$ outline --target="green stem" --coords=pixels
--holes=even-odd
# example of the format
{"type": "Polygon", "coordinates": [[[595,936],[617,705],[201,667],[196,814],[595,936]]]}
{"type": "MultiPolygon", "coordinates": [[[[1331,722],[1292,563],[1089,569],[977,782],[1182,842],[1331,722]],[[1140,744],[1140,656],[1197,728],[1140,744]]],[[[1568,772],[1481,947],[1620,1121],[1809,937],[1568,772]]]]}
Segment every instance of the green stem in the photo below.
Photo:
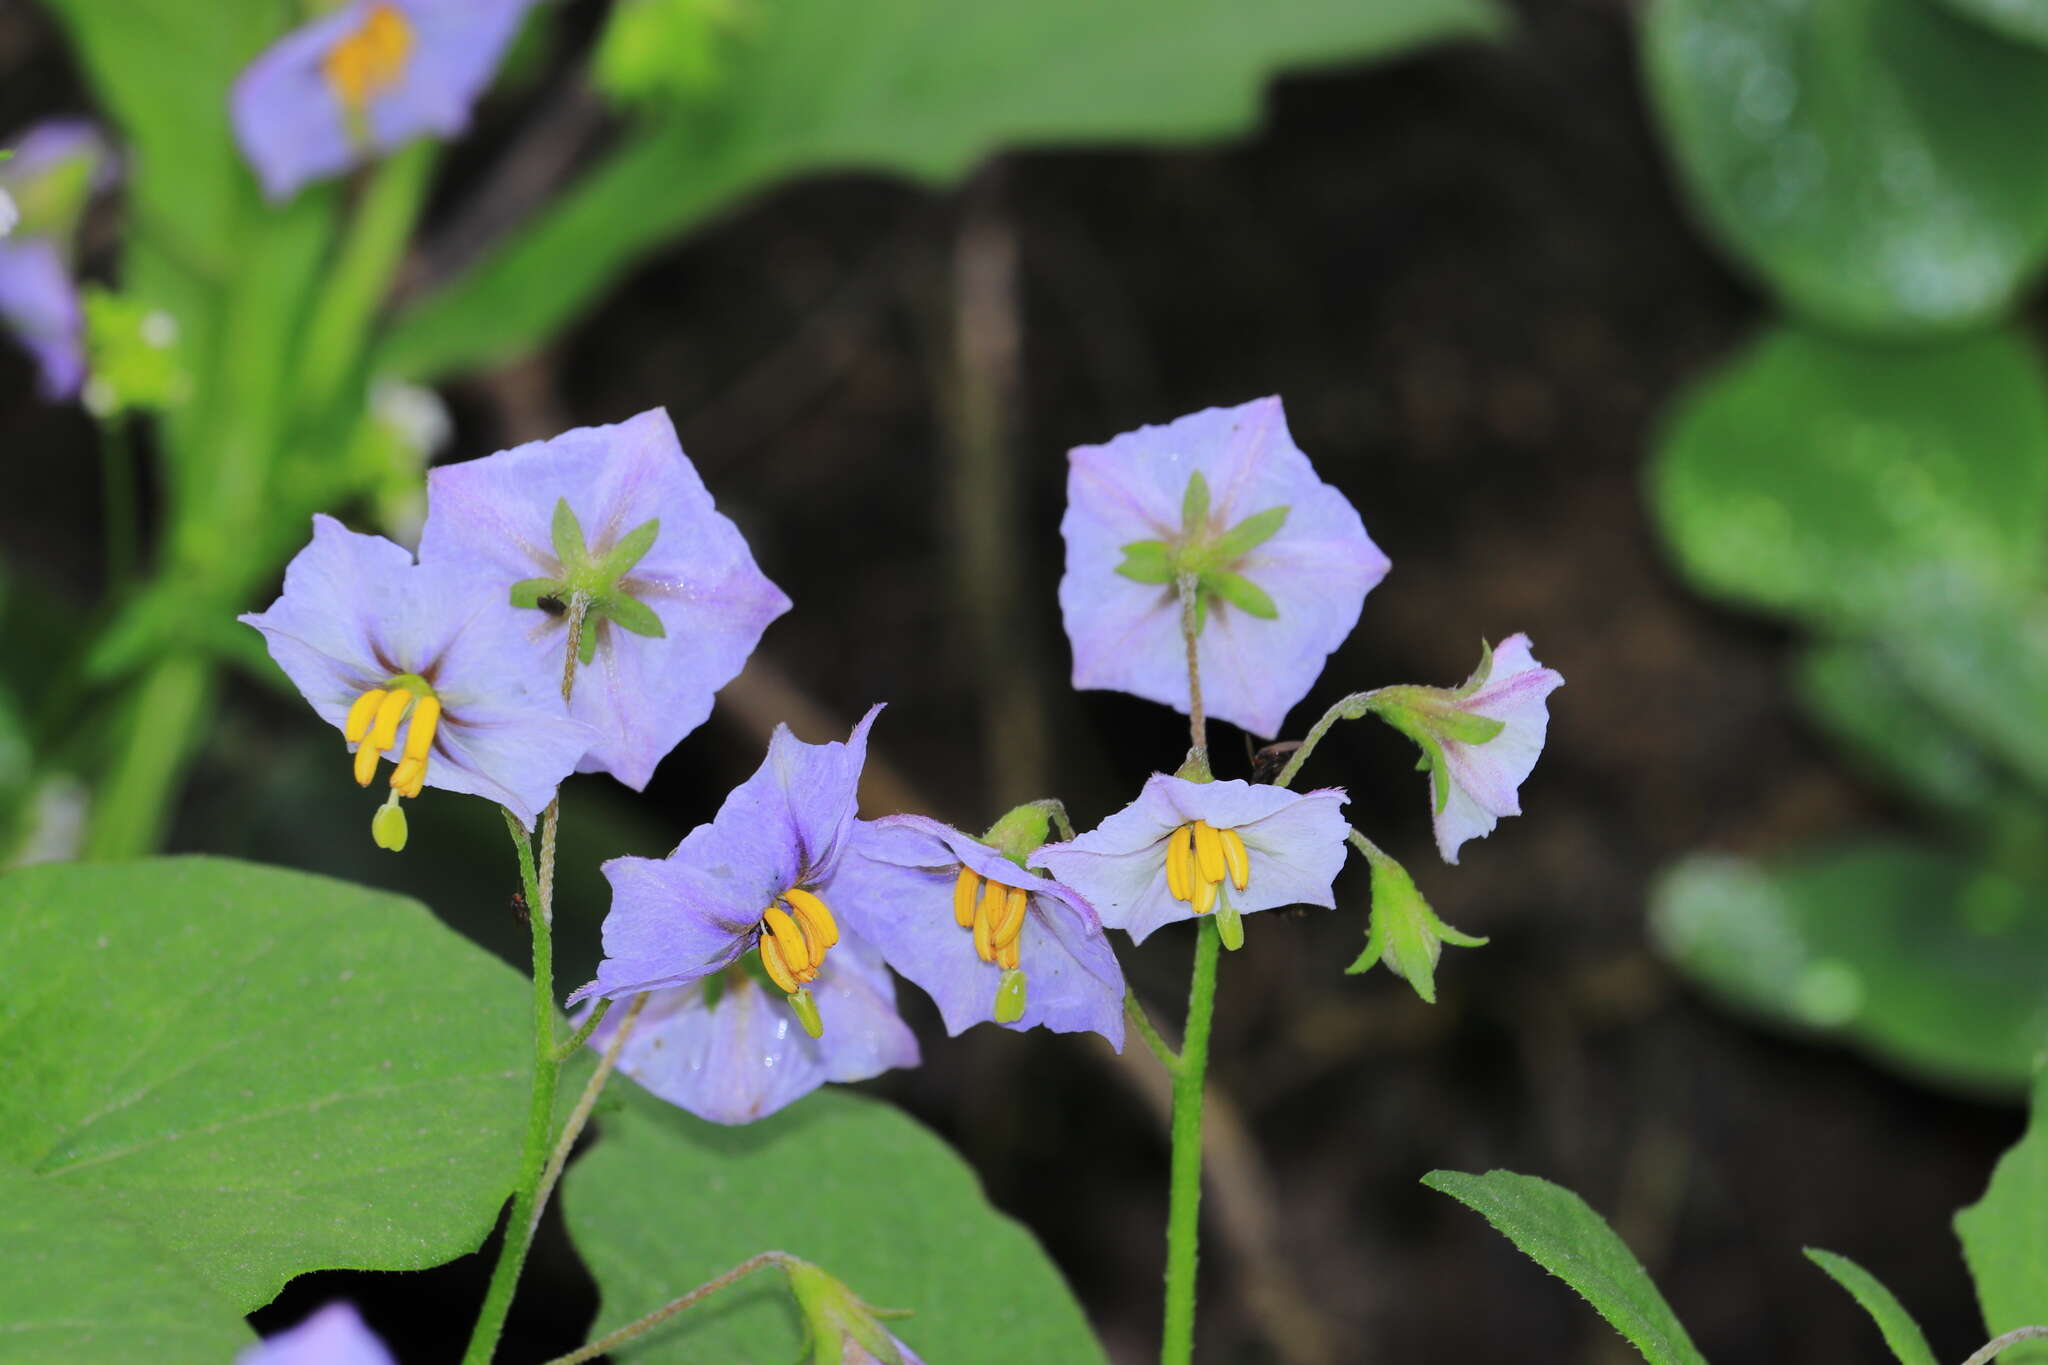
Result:
{"type": "Polygon", "coordinates": [[[797,1262],[785,1252],[767,1251],[752,1257],[658,1309],[573,1352],[553,1359],[545,1365],[581,1365],[639,1337],[677,1314],[759,1270],[772,1266],[787,1268],[797,1262]]]}
{"type": "Polygon", "coordinates": [[[1368,692],[1349,695],[1330,707],[1309,731],[1272,784],[1282,788],[1288,787],[1317,745],[1340,719],[1358,719],[1369,713],[1376,692],[1368,692]]]}
{"type": "Polygon", "coordinates": [[[1181,1064],[1181,1057],[1164,1041],[1133,991],[1127,987],[1124,999],[1124,1010],[1129,1024],[1170,1075],[1177,1073],[1181,1064]]]}
{"type": "Polygon", "coordinates": [[[103,491],[103,537],[106,556],[108,593],[113,596],[125,588],[135,571],[141,536],[141,527],[132,436],[132,419],[124,413],[109,416],[100,425],[103,491]]]}
{"type": "Polygon", "coordinates": [[[535,1222],[547,1202],[605,1084],[614,1069],[648,996],[644,993],[634,996],[620,1024],[609,1041],[598,1065],[558,1136],[539,1183],[533,1205],[535,1222]]]}
{"type": "Polygon", "coordinates": [[[1992,1340],[1964,1361],[1962,1365],[1984,1365],[2010,1346],[2026,1341],[2048,1339],[2048,1326],[2025,1326],[2008,1332],[1992,1340]]]}
{"type": "Polygon", "coordinates": [[[308,324],[299,382],[308,410],[318,413],[339,396],[341,387],[366,351],[368,335],[408,243],[421,208],[437,157],[437,144],[425,138],[381,162],[357,203],[344,241],[308,324]]]}
{"type": "Polygon", "coordinates": [[[1189,1365],[1193,1352],[1202,1160],[1202,1106],[1220,946],[1218,928],[1212,917],[1199,920],[1184,1040],[1173,1076],[1172,1142],[1165,1301],[1161,1365],[1189,1365]]]}
{"type": "Polygon", "coordinates": [[[1206,721],[1200,681],[1198,658],[1198,623],[1199,591],[1195,575],[1184,572],[1176,577],[1189,683],[1189,714],[1191,745],[1205,767],[1207,763],[1206,721]]]}
{"type": "Polygon", "coordinates": [[[574,1055],[588,1040],[608,1014],[612,1001],[606,997],[596,1001],[595,1006],[583,1022],[556,1050],[557,1060],[564,1061],[574,1055]]]}
{"type": "Polygon", "coordinates": [[[200,656],[177,654],[157,659],[134,690],[123,746],[98,792],[83,853],[91,861],[145,856],[158,844],[170,805],[170,792],[177,782],[190,744],[198,734],[213,691],[214,671],[210,662],[200,656]]]}

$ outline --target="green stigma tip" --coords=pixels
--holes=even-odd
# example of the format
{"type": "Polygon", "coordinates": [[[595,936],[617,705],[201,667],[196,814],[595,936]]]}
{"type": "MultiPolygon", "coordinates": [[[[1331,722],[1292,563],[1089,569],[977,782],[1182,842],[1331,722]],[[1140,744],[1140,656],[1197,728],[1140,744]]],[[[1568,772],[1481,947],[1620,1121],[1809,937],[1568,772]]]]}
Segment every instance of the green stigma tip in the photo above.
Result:
{"type": "Polygon", "coordinates": [[[1014,1023],[1021,1018],[1026,1008],[1028,994],[1028,983],[1024,972],[1019,969],[1010,969],[1003,972],[994,1001],[993,1020],[1000,1024],[1014,1023]]]}
{"type": "Polygon", "coordinates": [[[408,822],[404,810],[394,802],[379,807],[372,819],[372,838],[378,847],[394,852],[402,852],[408,839],[408,822]]]}

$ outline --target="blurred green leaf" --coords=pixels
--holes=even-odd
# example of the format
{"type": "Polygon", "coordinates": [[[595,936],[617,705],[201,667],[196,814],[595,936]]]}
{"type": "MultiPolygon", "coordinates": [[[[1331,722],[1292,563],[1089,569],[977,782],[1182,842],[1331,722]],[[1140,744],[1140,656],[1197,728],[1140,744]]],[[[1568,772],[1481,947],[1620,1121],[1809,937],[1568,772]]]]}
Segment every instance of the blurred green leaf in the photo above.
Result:
{"type": "Polygon", "coordinates": [[[1903,592],[1881,637],[1882,649],[1899,663],[1900,673],[1953,724],[1996,753],[2043,792],[2048,792],[2048,600],[2037,595],[2017,597],[1952,584],[1946,591],[1903,592]]]}
{"type": "MultiPolygon", "coordinates": [[[[1989,1333],[1993,1337],[2023,1326],[2048,1324],[2048,1069],[2035,1074],[2031,1119],[2025,1134],[1998,1162],[1982,1199],[1956,1213],[1955,1224],[1989,1333]]],[[[2011,1347],[1999,1357],[2000,1365],[2017,1365],[2048,1360],[2048,1341],[2011,1347]]]]}
{"type": "Polygon", "coordinates": [[[6,1246],[6,1274],[0,1274],[0,1361],[8,1365],[136,1365],[227,1365],[237,1350],[255,1341],[237,1307],[127,1226],[79,1194],[0,1162],[0,1246],[6,1246]]]}
{"type": "Polygon", "coordinates": [[[245,1311],[268,1301],[291,1276],[317,1268],[424,1269],[476,1248],[490,1230],[514,1177],[525,1106],[528,1043],[527,992],[514,972],[441,926],[421,905],[339,882],[246,864],[195,858],[108,865],[61,865],[14,871],[0,886],[0,1160],[31,1170],[43,1183],[117,1211],[245,1311]]]}
{"type": "Polygon", "coordinates": [[[1767,864],[1725,855],[1695,855],[1667,870],[1651,891],[1651,928],[1661,950],[1684,973],[1726,1001],[1775,1023],[1836,1036],[1917,1075],[1972,1092],[2010,1092],[2023,1085],[2048,1034],[2048,917],[2040,913],[2038,890],[1953,857],[1904,843],[1854,844],[1767,864]]]}
{"type": "Polygon", "coordinates": [[[2048,251],[2048,179],[2038,172],[2040,146],[2048,139],[2048,54],[2004,40],[1926,0],[1656,0],[1648,14],[1643,49],[1651,93],[1678,167],[1707,226],[1794,311],[1850,331],[1900,335],[1969,326],[2006,313],[2048,251]]]}
{"type": "Polygon", "coordinates": [[[650,119],[610,160],[459,280],[411,309],[390,338],[380,368],[418,378],[510,358],[535,349],[647,252],[745,194],[793,173],[849,169],[897,173],[936,185],[953,179],[1000,146],[1071,143],[1186,142],[1234,134],[1255,122],[1264,81],[1277,69],[1382,56],[1431,41],[1492,33],[1505,21],[1491,0],[1129,0],[1051,0],[1035,5],[965,5],[942,0],[757,0],[745,7],[718,90],[687,109],[650,119]]]}
{"type": "Polygon", "coordinates": [[[1848,1258],[1825,1250],[1808,1247],[1803,1253],[1847,1291],[1872,1318],[1900,1365],[1939,1365],[1922,1330],[1910,1314],[1887,1288],[1864,1268],[1848,1258]]]}
{"type": "Polygon", "coordinates": [[[2039,577],[2048,512],[2048,397],[2035,351],[2012,332],[1982,334],[1946,346],[1905,350],[1859,346],[1780,328],[1687,396],[1664,433],[1650,476],[1655,512],[1683,570],[1705,591],[1809,620],[1867,629],[1886,620],[1902,602],[1954,590],[2016,592],[2039,577]]]}
{"type": "Polygon", "coordinates": [[[1532,1259],[1576,1290],[1653,1365],[1707,1365],[1684,1329],[1635,1256],[1604,1220],[1575,1193],[1542,1179],[1501,1170],[1477,1174],[1438,1170],[1423,1177],[1423,1184],[1453,1197],[1476,1211],[1532,1259]]]}
{"type": "MultiPolygon", "coordinates": [[[[600,1287],[602,1304],[592,1338],[654,1309],[761,1250],[780,1249],[821,1266],[871,1304],[914,1310],[889,1328],[925,1360],[1078,1365],[1105,1360],[1070,1292],[1028,1232],[987,1205],[973,1172],[933,1134],[890,1106],[830,1088],[756,1124],[731,1128],[704,1123],[620,1079],[622,1107],[603,1120],[600,1141],[567,1174],[562,1204],[571,1235],[600,1287]]],[[[765,1275],[729,1290],[613,1355],[622,1362],[717,1361],[724,1365],[785,1365],[798,1357],[802,1329],[782,1283],[765,1275]]]]}
{"type": "Polygon", "coordinates": [[[2048,46],[2048,0],[1936,0],[1952,10],[2010,39],[2039,46],[2048,46]]]}

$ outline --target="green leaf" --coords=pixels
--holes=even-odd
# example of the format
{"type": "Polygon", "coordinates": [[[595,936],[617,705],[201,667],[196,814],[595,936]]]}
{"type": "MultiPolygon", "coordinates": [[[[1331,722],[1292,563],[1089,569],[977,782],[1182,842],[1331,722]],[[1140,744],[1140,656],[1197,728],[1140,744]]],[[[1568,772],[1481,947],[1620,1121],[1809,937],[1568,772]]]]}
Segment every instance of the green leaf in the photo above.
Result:
{"type": "MultiPolygon", "coordinates": [[[[622,1081],[622,1108],[603,1120],[600,1141],[567,1174],[562,1206],[572,1236],[599,1285],[602,1303],[593,1337],[640,1316],[759,1251],[778,1248],[821,1266],[869,1303],[914,1310],[890,1328],[926,1361],[973,1361],[981,1365],[1085,1364],[1105,1361],[1069,1291],[1028,1232],[987,1205],[972,1171],[933,1135],[891,1107],[837,1090],[822,1091],[758,1123],[732,1129],[702,1122],[622,1081]]],[[[784,1288],[763,1276],[686,1313],[614,1356],[622,1362],[717,1361],[724,1365],[787,1365],[799,1356],[800,1329],[784,1288]]]]}
{"type": "Polygon", "coordinates": [[[1606,1222],[1577,1195],[1548,1181],[1499,1169],[1479,1175],[1439,1170],[1425,1175],[1423,1182],[1476,1210],[1526,1254],[1575,1289],[1653,1365],[1706,1365],[1704,1360],[1639,1262],[1606,1222]]]}
{"type": "Polygon", "coordinates": [[[68,1365],[224,1365],[255,1339],[236,1306],[123,1222],[78,1193],[14,1167],[0,1164],[0,1246],[7,1247],[7,1271],[0,1279],[0,1363],[32,1365],[61,1361],[68,1365]]]}
{"type": "Polygon", "coordinates": [[[1995,754],[2040,791],[2048,793],[2048,600],[2036,594],[2012,595],[1978,589],[1974,584],[1933,584],[1921,592],[1904,591],[1894,606],[1880,645],[1907,682],[1949,722],[1995,754]]]}
{"type": "Polygon", "coordinates": [[[1864,1268],[1846,1257],[1822,1249],[1807,1247],[1804,1254],[1853,1296],[1875,1322],[1900,1365],[1939,1365],[1919,1325],[1888,1289],[1864,1268]]]}
{"type": "Polygon", "coordinates": [[[1291,509],[1284,504],[1250,515],[1215,540],[1211,546],[1211,554],[1215,562],[1221,565],[1229,565],[1276,534],[1284,524],[1291,509]]]}
{"type": "Polygon", "coordinates": [[[1856,751],[1882,777],[1942,811],[1968,818],[1981,817],[1997,804],[2014,799],[2014,783],[1959,727],[1913,688],[1896,660],[1879,645],[1863,641],[1825,643],[1808,648],[1795,673],[1795,687],[1810,711],[1837,741],[1856,751]]]}
{"type": "Polygon", "coordinates": [[[1132,542],[1121,547],[1126,559],[1116,567],[1118,573],[1137,582],[1148,584],[1168,584],[1175,581],[1176,571],[1172,553],[1163,541],[1152,540],[1132,542]]]}
{"type": "Polygon", "coordinates": [[[418,377],[505,360],[534,350],[647,253],[745,195],[793,174],[836,170],[896,173],[937,186],[954,180],[999,147],[1155,141],[1182,143],[1235,135],[1257,122],[1265,81],[1276,70],[1391,55],[1424,43],[1498,32],[1506,21],[1492,0],[1171,0],[1048,0],[1032,5],[958,4],[940,0],[785,0],[745,7],[715,91],[684,111],[648,119],[611,159],[467,274],[405,315],[378,368],[418,377]]]}
{"type": "MultiPolygon", "coordinates": [[[[525,1108],[529,1051],[526,988],[511,968],[444,928],[418,903],[313,876],[214,858],[21,869],[0,885],[0,1153],[51,1187],[117,1211],[245,1311],[267,1302],[288,1278],[318,1268],[423,1269],[474,1249],[489,1231],[514,1176],[525,1108]]],[[[363,825],[334,832],[369,851],[363,825]]]]}
{"type": "Polygon", "coordinates": [[[1263,619],[1276,619],[1279,614],[1277,606],[1265,591],[1249,579],[1227,570],[1210,570],[1201,574],[1200,585],[1203,591],[1217,597],[1250,615],[1263,619]]]}
{"type": "Polygon", "coordinates": [[[1184,491],[1181,516],[1183,534],[1193,540],[1207,529],[1211,506],[1211,495],[1205,476],[1197,469],[1190,476],[1184,491]]]}
{"type": "MultiPolygon", "coordinates": [[[[605,600],[603,611],[605,616],[624,630],[649,638],[666,638],[666,628],[660,617],[644,603],[624,592],[610,594],[605,600]]],[[[587,632],[593,640],[595,632],[587,632]]]]}
{"type": "Polygon", "coordinates": [[[1873,628],[1906,600],[1969,585],[2011,592],[2037,575],[2048,516],[2048,398],[2036,352],[2014,332],[1989,333],[1941,347],[1881,350],[1781,328],[1687,397],[1663,437],[1651,475],[1655,510],[1681,565],[1696,584],[1711,593],[1809,620],[1873,628]]]}
{"type": "Polygon", "coordinates": [[[2010,39],[2039,46],[2048,46],[2048,0],[1937,0],[1949,9],[2010,39]]]}
{"type": "MultiPolygon", "coordinates": [[[[2035,1072],[2031,1118],[2024,1136],[1998,1161],[1982,1199],[1958,1212],[1954,1220],[1990,1337],[2021,1327],[2048,1323],[2048,1193],[2048,1069],[2035,1072]]],[[[1999,1357],[2001,1365],[2021,1365],[2048,1360],[2048,1342],[2011,1347],[1999,1357]]]]}
{"type": "Polygon", "coordinates": [[[2008,42],[1926,0],[1847,0],[1793,4],[1777,0],[1658,0],[1649,10],[1644,49],[1650,91],[1684,180],[1708,227],[1796,313],[1846,331],[1897,336],[1980,324],[2008,311],[2048,251],[2048,180],[2038,174],[2039,148],[2048,137],[2048,54],[2008,42]]]}
{"type": "Polygon", "coordinates": [[[1871,842],[1843,846],[1766,864],[1729,856],[1694,856],[1666,871],[1651,891],[1652,932],[1661,950],[1680,970],[1739,1008],[1794,1029],[1835,1035],[1911,1073],[1971,1092],[2008,1092],[2023,1085],[2048,1035],[2048,918],[2030,912],[2029,891],[2009,878],[1945,854],[1900,843],[1871,842]]]}

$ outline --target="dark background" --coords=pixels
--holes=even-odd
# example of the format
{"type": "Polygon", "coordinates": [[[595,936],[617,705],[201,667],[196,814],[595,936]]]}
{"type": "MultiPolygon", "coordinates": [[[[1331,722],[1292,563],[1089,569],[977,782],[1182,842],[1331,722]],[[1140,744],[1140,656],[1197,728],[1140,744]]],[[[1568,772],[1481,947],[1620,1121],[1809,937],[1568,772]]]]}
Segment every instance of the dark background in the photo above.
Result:
{"type": "MultiPolygon", "coordinates": [[[[762,197],[649,262],[542,357],[450,388],[459,458],[665,404],[711,489],[796,605],[638,803],[588,777],[568,786],[562,980],[584,979],[603,906],[596,857],[662,851],[752,769],[776,719],[823,741],[882,699],[865,809],[913,806],[978,829],[1013,801],[1056,793],[1090,826],[1186,745],[1179,717],[1124,695],[1071,692],[1056,600],[1066,448],[1201,407],[1281,393],[1298,444],[1354,502],[1395,568],[1289,728],[1297,735],[1336,695],[1385,682],[1461,680],[1484,638],[1525,630],[1567,680],[1521,817],[1442,867],[1406,741],[1364,724],[1341,728],[1306,777],[1350,789],[1352,820],[1405,860],[1446,920],[1494,941],[1445,955],[1434,1008],[1389,974],[1342,975],[1364,937],[1365,878],[1347,871],[1337,911],[1258,916],[1224,969],[1212,1072],[1225,1144],[1205,1209],[1203,1359],[1624,1361],[1634,1356],[1577,1298],[1459,1205],[1416,1184],[1429,1168],[1524,1170],[1568,1184],[1615,1221],[1715,1361],[1878,1359],[1876,1331],[1798,1251],[1816,1243],[1863,1261],[1922,1319],[1940,1357],[1961,1357],[1984,1338],[1948,1221],[2021,1128],[2018,1110],[1933,1095],[1834,1049],[1781,1038],[1719,1013],[1674,980],[1645,946],[1644,888],[1659,867],[1694,847],[1763,850],[1900,818],[1803,723],[1784,686],[1785,639],[1692,598],[1667,570],[1642,507],[1641,473],[1661,410],[1760,320],[1759,299],[1701,243],[1658,152],[1637,85],[1631,7],[1613,0],[1527,4],[1507,41],[1280,82],[1258,135],[1222,149],[1007,155],[946,196],[856,175],[806,182],[762,197]]],[[[1096,1039],[980,1030],[948,1043],[924,999],[902,991],[928,1061],[872,1085],[946,1135],[1060,1262],[1119,1363],[1153,1354],[1166,1212],[1162,1082],[1137,1044],[1120,1060],[1096,1039]]],[[[405,887],[514,961],[523,954],[501,847],[466,858],[467,818],[445,794],[420,802],[402,860],[371,852],[330,738],[265,678],[232,689],[175,831],[176,847],[228,850],[405,887]]],[[[0,347],[0,524],[10,576],[91,621],[101,560],[94,428],[78,410],[40,408],[22,354],[0,347]]],[[[409,1361],[454,1358],[489,1264],[475,1256],[428,1275],[314,1275],[257,1317],[271,1330],[337,1293],[356,1297],[409,1361]]],[[[17,0],[0,0],[0,129],[86,105],[56,27],[17,0]]],[[[538,1360],[578,1344],[596,1298],[556,1225],[527,1278],[503,1358],[538,1360]]],[[[1123,959],[1156,1018],[1177,1022],[1190,936],[1166,931],[1123,959]]],[[[527,125],[500,100],[456,162],[427,238],[527,125]]],[[[1237,733],[1214,727],[1226,775],[1243,772],[1237,733]]],[[[118,218],[95,225],[88,264],[106,265],[118,218]]]]}

